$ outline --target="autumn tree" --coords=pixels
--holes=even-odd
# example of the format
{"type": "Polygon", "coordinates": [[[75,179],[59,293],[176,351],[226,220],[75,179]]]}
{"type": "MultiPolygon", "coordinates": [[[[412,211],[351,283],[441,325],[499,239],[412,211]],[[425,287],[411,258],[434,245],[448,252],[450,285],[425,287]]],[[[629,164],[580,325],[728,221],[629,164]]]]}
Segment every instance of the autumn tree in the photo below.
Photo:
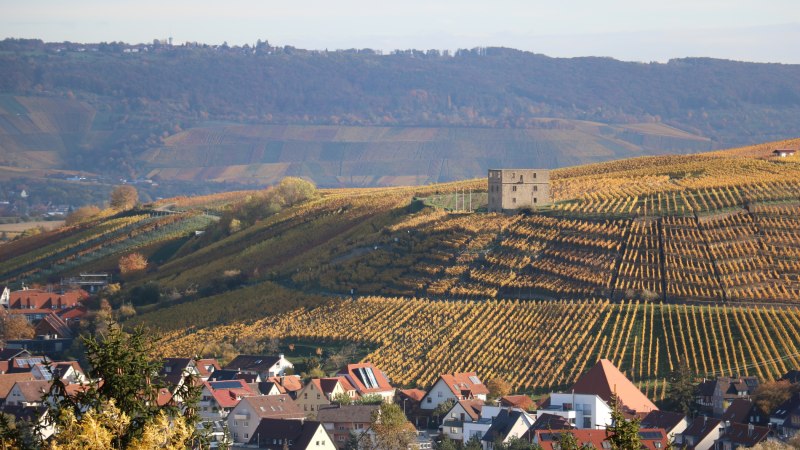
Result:
{"type": "Polygon", "coordinates": [[[415,441],[415,431],[413,426],[408,421],[405,415],[399,405],[391,403],[383,403],[372,415],[371,427],[375,434],[375,448],[383,450],[406,450],[411,443],[415,441]]]}
{"type": "Polygon", "coordinates": [[[110,207],[119,210],[127,210],[132,208],[138,203],[138,193],[135,187],[128,185],[121,185],[114,188],[111,193],[109,203],[110,207]]]}
{"type": "Polygon", "coordinates": [[[123,331],[120,325],[111,323],[106,335],[95,335],[82,338],[90,368],[89,373],[91,381],[85,388],[72,395],[68,394],[62,380],[54,379],[50,394],[55,398],[62,399],[51,407],[50,416],[54,418],[58,435],[64,433],[64,439],[56,437],[57,448],[109,448],[115,449],[166,448],[185,448],[193,440],[200,440],[195,432],[198,419],[195,407],[200,393],[190,375],[176,390],[176,396],[184,402],[183,408],[170,403],[162,406],[156,402],[160,388],[171,388],[157,376],[161,367],[155,342],[151,335],[142,328],[138,328],[129,333],[123,331]],[[72,444],[79,441],[88,432],[92,437],[102,438],[99,446],[95,447],[85,443],[76,447],[72,444]],[[171,423],[176,428],[168,432],[171,423]],[[149,445],[156,442],[160,444],[154,447],[149,445]]]}
{"type": "Polygon", "coordinates": [[[800,391],[800,384],[793,384],[786,380],[781,380],[762,383],[756,389],[753,395],[754,403],[764,412],[768,413],[775,410],[775,408],[790,398],[794,394],[800,391]]]}
{"type": "Polygon", "coordinates": [[[451,398],[439,404],[433,411],[433,415],[437,417],[441,420],[455,405],[455,401],[451,398]]]}
{"type": "Polygon", "coordinates": [[[147,266],[147,260],[141,253],[135,252],[130,254],[120,257],[119,262],[119,269],[121,274],[125,275],[130,274],[136,272],[143,271],[147,266]]]}
{"type": "Polygon", "coordinates": [[[486,382],[486,386],[489,391],[489,398],[499,398],[507,395],[511,393],[512,386],[505,379],[501,378],[495,378],[486,382]]]}
{"type": "Polygon", "coordinates": [[[3,314],[0,318],[0,338],[4,341],[16,339],[32,339],[35,335],[34,327],[32,326],[24,316],[15,314],[3,314]]]}
{"type": "Polygon", "coordinates": [[[65,219],[65,225],[69,226],[77,224],[82,222],[86,220],[99,214],[101,210],[97,206],[91,205],[87,205],[89,206],[84,206],[77,209],[68,214],[65,219]]]}

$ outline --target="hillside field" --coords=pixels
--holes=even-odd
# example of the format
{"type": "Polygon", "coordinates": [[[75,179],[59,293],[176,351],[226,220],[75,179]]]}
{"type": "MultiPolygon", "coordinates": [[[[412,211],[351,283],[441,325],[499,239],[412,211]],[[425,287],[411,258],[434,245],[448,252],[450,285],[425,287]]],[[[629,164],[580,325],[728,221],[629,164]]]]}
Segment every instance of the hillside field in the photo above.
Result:
{"type": "Polygon", "coordinates": [[[485,199],[486,179],[411,187],[356,189],[320,189],[307,201],[283,207],[263,203],[271,191],[245,191],[194,198],[172,198],[126,213],[107,212],[94,220],[0,246],[4,263],[0,279],[12,283],[54,280],[86,269],[115,271],[120,256],[139,250],[149,259],[146,272],[117,278],[124,288],[111,304],[133,303],[139,313],[125,324],[144,324],[162,330],[165,355],[215,354],[221,347],[257,350],[273,337],[285,344],[319,342],[321,346],[354,342],[399,385],[428,386],[441,371],[476,370],[483,378],[504,377],[521,391],[540,392],[565,386],[602,356],[610,359],[655,399],[663,395],[665,376],[682,362],[698,376],[753,375],[772,380],[800,362],[800,157],[771,158],[773,148],[800,148],[800,139],[697,155],[646,157],[559,169],[551,173],[554,206],[518,215],[486,214],[477,203],[473,212],[444,200],[470,192],[485,199]],[[144,290],[154,288],[162,294],[156,300],[139,297],[144,290]]]}

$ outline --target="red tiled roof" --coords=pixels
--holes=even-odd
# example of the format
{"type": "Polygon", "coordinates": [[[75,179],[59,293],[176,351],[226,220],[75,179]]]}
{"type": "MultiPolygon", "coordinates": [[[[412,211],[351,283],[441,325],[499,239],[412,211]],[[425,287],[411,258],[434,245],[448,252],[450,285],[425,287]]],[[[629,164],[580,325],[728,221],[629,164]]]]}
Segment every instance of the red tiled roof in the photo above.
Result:
{"type": "Polygon", "coordinates": [[[196,368],[198,371],[200,376],[205,378],[211,375],[212,372],[216,370],[220,370],[220,366],[217,360],[212,358],[206,359],[197,359],[195,362],[196,368]],[[205,369],[208,366],[210,366],[210,370],[205,369]]]}
{"type": "Polygon", "coordinates": [[[609,403],[613,395],[617,397],[623,408],[639,413],[648,413],[659,408],[651,401],[607,359],[602,359],[587,372],[580,376],[573,387],[573,392],[581,394],[594,394],[609,403]]]}
{"type": "Polygon", "coordinates": [[[232,408],[236,406],[243,397],[255,395],[244,380],[233,380],[231,381],[208,382],[206,381],[202,382],[203,386],[210,392],[220,406],[224,408],[232,408]],[[235,387],[230,387],[235,384],[235,387]]]}
{"type": "Polygon", "coordinates": [[[283,377],[277,376],[273,377],[269,377],[266,381],[274,382],[278,385],[284,390],[290,392],[296,392],[302,389],[303,387],[302,381],[299,376],[295,375],[288,375],[283,377]]]}
{"type": "MultiPolygon", "coordinates": [[[[574,435],[577,441],[578,448],[588,444],[596,449],[604,449],[603,442],[607,440],[608,435],[606,430],[577,429],[556,431],[546,430],[536,430],[536,440],[543,450],[554,450],[554,444],[558,444],[562,433],[570,433],[574,435]]],[[[640,437],[643,450],[662,450],[666,449],[669,443],[665,432],[661,429],[643,429],[639,430],[640,437]]]]}
{"type": "Polygon", "coordinates": [[[356,364],[348,364],[344,372],[339,374],[345,376],[360,394],[368,394],[380,392],[393,391],[394,388],[389,384],[388,380],[382,371],[372,365],[372,363],[360,363],[356,364]],[[367,387],[361,377],[360,373],[371,370],[375,380],[377,383],[377,387],[367,387]]]}
{"type": "Polygon", "coordinates": [[[403,395],[417,402],[421,402],[425,395],[426,395],[426,391],[419,389],[406,389],[398,391],[403,395]]]}
{"type": "Polygon", "coordinates": [[[0,374],[0,399],[5,399],[16,382],[20,381],[34,381],[35,379],[30,372],[20,372],[22,373],[0,374]]]}
{"type": "Polygon", "coordinates": [[[467,397],[470,395],[485,395],[489,393],[488,389],[480,380],[475,372],[462,373],[444,374],[440,375],[440,379],[444,381],[456,397],[467,397]]]}
{"type": "Polygon", "coordinates": [[[463,408],[473,421],[477,421],[480,417],[481,412],[484,405],[484,401],[477,399],[471,399],[469,400],[459,400],[458,403],[463,408]]]}
{"type": "Polygon", "coordinates": [[[63,293],[49,292],[36,289],[29,289],[27,290],[15,291],[10,293],[9,304],[9,309],[49,309],[74,306],[84,299],[88,297],[88,293],[82,289],[70,291],[63,293]]]}
{"type": "Polygon", "coordinates": [[[522,409],[528,411],[536,407],[535,403],[529,396],[525,395],[508,395],[500,398],[500,402],[501,406],[508,407],[514,407],[522,409]]]}

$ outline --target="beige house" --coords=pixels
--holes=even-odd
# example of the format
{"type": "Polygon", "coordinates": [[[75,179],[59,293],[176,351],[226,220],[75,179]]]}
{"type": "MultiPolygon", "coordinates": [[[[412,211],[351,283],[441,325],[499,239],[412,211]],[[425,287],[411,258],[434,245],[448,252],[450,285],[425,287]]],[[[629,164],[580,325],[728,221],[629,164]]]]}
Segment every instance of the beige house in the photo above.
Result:
{"type": "Polygon", "coordinates": [[[299,408],[310,417],[314,417],[316,413],[321,407],[330,405],[332,400],[338,395],[343,394],[348,396],[352,399],[357,398],[357,394],[355,388],[343,377],[333,377],[331,378],[312,379],[297,394],[296,402],[299,408]]]}
{"type": "Polygon", "coordinates": [[[525,208],[537,208],[552,204],[552,198],[550,188],[550,171],[546,169],[489,169],[488,174],[488,212],[511,212],[525,208]]]}

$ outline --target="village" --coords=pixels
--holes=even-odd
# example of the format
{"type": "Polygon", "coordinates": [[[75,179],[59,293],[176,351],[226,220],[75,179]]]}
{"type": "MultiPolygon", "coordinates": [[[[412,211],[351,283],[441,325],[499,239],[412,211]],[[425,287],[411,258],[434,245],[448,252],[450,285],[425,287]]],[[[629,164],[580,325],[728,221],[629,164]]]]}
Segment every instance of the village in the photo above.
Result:
{"type": "MultiPolygon", "coordinates": [[[[475,372],[442,373],[430,387],[405,389],[392,383],[390,377],[370,362],[347,362],[335,373],[296,374],[295,364],[281,354],[239,355],[223,365],[215,358],[162,358],[160,373],[153,377],[164,382],[155,400],[158,404],[187,408],[182,392],[187,382],[201,391],[195,407],[202,421],[196,426],[207,434],[211,448],[248,448],[337,450],[374,448],[385,405],[392,405],[402,413],[409,449],[452,449],[491,450],[537,448],[563,450],[573,442],[576,448],[612,449],[610,431],[616,418],[635,423],[642,447],[651,450],[673,448],[729,450],[752,447],[767,441],[790,442],[800,429],[800,370],[791,370],[778,381],[764,382],[755,377],[721,376],[694,384],[685,410],[668,411],[659,408],[610,361],[602,359],[582,373],[571,386],[538,396],[512,392],[509,384],[501,379],[484,380],[475,372]]],[[[55,381],[63,382],[65,397],[85,390],[88,385],[101,383],[76,361],[51,359],[47,354],[57,354],[73,335],[72,328],[86,312],[80,301],[89,293],[81,289],[58,292],[29,289],[12,292],[6,290],[2,297],[3,317],[24,317],[34,328],[37,338],[7,341],[0,353],[0,411],[18,423],[39,424],[33,429],[45,440],[56,431],[48,417],[49,406],[59,402],[51,388],[55,381]]],[[[103,282],[85,275],[87,284],[103,282]]]]}
{"type": "MultiPolygon", "coordinates": [[[[395,404],[403,413],[413,437],[408,449],[463,448],[488,450],[529,448],[562,449],[564,435],[571,435],[578,448],[611,448],[609,430],[615,407],[626,420],[636,421],[642,447],[651,450],[673,448],[729,450],[752,447],[765,441],[790,441],[800,429],[800,394],[796,394],[800,372],[792,370],[777,383],[794,394],[767,413],[761,410],[756,399],[760,381],[754,377],[722,377],[699,384],[693,398],[692,414],[659,409],[608,360],[600,360],[567,389],[534,399],[527,395],[506,393],[501,383],[485,382],[474,372],[441,374],[428,390],[396,388],[381,370],[368,362],[346,364],[335,376],[305,379],[293,374],[294,365],[281,355],[240,355],[222,367],[216,359],[164,358],[159,377],[172,387],[159,390],[157,403],[181,406],[180,387],[189,380],[202,390],[197,407],[202,420],[198,427],[208,431],[211,447],[334,450],[373,448],[382,404],[395,404]]],[[[55,431],[47,418],[48,403],[58,402],[49,388],[56,378],[65,384],[67,396],[82,389],[92,381],[76,361],[54,361],[23,349],[0,349],[0,411],[18,421],[32,421],[44,440],[55,431]]]]}

